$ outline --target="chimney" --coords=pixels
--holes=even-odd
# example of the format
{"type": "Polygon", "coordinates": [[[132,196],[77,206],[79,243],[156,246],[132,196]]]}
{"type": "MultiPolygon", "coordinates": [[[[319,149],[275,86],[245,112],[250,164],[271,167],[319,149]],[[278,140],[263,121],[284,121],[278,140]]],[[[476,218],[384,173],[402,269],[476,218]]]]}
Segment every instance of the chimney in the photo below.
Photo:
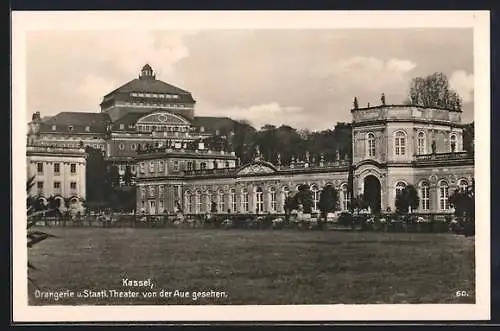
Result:
{"type": "Polygon", "coordinates": [[[35,120],[40,120],[41,118],[40,111],[35,111],[37,112],[33,113],[32,118],[33,122],[35,120]]]}

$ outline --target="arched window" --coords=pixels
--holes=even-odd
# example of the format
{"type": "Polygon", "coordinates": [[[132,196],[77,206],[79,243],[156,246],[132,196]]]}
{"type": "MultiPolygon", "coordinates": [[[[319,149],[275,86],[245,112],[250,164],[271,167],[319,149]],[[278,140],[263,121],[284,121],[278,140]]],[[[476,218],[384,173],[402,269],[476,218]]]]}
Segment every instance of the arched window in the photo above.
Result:
{"type": "Polygon", "coordinates": [[[396,196],[397,196],[402,193],[403,189],[406,187],[406,183],[400,181],[399,183],[398,181],[395,188],[396,192],[396,196]]]}
{"type": "Polygon", "coordinates": [[[272,212],[276,212],[277,210],[276,190],[275,189],[273,186],[270,190],[270,204],[271,210],[272,212]]]}
{"type": "Polygon", "coordinates": [[[212,192],[211,190],[207,190],[205,199],[205,210],[207,213],[212,212],[211,208],[212,202],[212,192]]]}
{"type": "Polygon", "coordinates": [[[406,135],[405,133],[401,131],[397,131],[394,136],[395,155],[406,155],[406,135]]]}
{"type": "Polygon", "coordinates": [[[231,208],[230,208],[233,213],[237,211],[237,206],[236,193],[235,189],[231,189],[230,192],[230,200],[231,208]]]}
{"type": "Polygon", "coordinates": [[[368,133],[367,136],[367,147],[366,145],[367,151],[367,156],[370,157],[374,157],[375,155],[375,135],[372,133],[368,133]]]}
{"type": "Polygon", "coordinates": [[[245,188],[243,188],[241,194],[241,209],[243,213],[248,213],[249,211],[249,201],[248,190],[245,188]]]}
{"type": "Polygon", "coordinates": [[[341,194],[342,202],[341,207],[344,211],[348,210],[350,201],[349,193],[348,189],[348,185],[344,183],[344,184],[341,185],[341,189],[342,195],[341,194]]]}
{"type": "Polygon", "coordinates": [[[442,210],[448,210],[449,208],[449,198],[448,194],[449,190],[449,186],[447,182],[443,180],[439,182],[439,209],[442,210]]]}
{"type": "Polygon", "coordinates": [[[422,182],[420,186],[420,190],[421,208],[422,210],[426,211],[430,209],[430,200],[429,183],[427,182],[422,182]]]}
{"type": "Polygon", "coordinates": [[[197,214],[201,213],[202,202],[201,199],[201,192],[200,190],[196,190],[195,193],[195,213],[197,214]]]}
{"type": "Polygon", "coordinates": [[[453,153],[457,151],[457,136],[454,134],[453,133],[450,137],[450,151],[453,153]]]}
{"type": "Polygon", "coordinates": [[[205,162],[201,162],[200,164],[200,168],[201,170],[205,170],[206,168],[206,163],[205,162]]]}
{"type": "Polygon", "coordinates": [[[221,213],[225,211],[225,200],[224,193],[222,189],[221,188],[218,192],[218,212],[221,213]]]}
{"type": "Polygon", "coordinates": [[[256,201],[255,199],[256,212],[259,213],[263,212],[263,190],[261,187],[257,187],[256,190],[256,195],[255,193],[256,201]]]}
{"type": "Polygon", "coordinates": [[[417,154],[419,155],[426,154],[426,137],[425,133],[421,131],[417,135],[417,154]]]}
{"type": "Polygon", "coordinates": [[[467,191],[468,185],[468,184],[467,180],[463,179],[461,179],[458,184],[459,189],[462,191],[467,191]]]}
{"type": "Polygon", "coordinates": [[[313,200],[313,210],[314,212],[318,211],[319,205],[319,199],[320,193],[317,185],[315,184],[313,184],[310,189],[311,189],[312,196],[313,200]]]}

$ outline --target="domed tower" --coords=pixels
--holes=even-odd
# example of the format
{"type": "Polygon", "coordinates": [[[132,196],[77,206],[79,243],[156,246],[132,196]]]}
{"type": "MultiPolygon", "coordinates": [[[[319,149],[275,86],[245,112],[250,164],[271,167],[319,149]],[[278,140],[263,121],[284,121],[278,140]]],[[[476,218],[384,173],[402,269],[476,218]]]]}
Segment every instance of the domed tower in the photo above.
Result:
{"type": "Polygon", "coordinates": [[[129,113],[148,113],[157,110],[166,110],[175,114],[180,115],[189,120],[194,119],[194,109],[196,101],[192,97],[191,93],[178,87],[174,86],[156,78],[156,75],[153,69],[149,64],[145,64],[140,71],[138,78],[132,80],[104,96],[101,106],[101,112],[107,112],[113,122],[129,113]]]}

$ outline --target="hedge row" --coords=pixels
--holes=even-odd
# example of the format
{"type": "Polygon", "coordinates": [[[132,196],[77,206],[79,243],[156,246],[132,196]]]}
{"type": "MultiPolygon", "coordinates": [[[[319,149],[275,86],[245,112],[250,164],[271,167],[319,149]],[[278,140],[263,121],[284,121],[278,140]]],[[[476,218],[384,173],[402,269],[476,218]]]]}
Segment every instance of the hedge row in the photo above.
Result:
{"type": "Polygon", "coordinates": [[[67,218],[61,218],[47,217],[39,220],[38,225],[55,226],[63,226],[80,227],[78,226],[153,228],[194,228],[217,229],[291,229],[314,230],[340,230],[363,231],[398,232],[436,233],[451,232],[459,233],[464,232],[465,225],[444,220],[433,220],[421,222],[416,218],[380,218],[363,215],[352,217],[340,217],[337,222],[329,222],[299,221],[291,216],[287,222],[285,217],[270,215],[255,217],[255,215],[215,215],[208,219],[199,216],[185,217],[182,221],[177,217],[172,215],[166,216],[154,216],[118,215],[110,218],[106,218],[94,216],[88,216],[79,220],[74,220],[67,218]]]}

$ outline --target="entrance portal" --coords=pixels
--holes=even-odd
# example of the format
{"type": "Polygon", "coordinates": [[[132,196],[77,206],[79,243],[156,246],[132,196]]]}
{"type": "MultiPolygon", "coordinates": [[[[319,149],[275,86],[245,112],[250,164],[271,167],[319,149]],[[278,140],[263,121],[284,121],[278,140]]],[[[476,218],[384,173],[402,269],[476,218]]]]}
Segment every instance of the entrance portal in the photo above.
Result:
{"type": "Polygon", "coordinates": [[[381,186],[380,182],[377,177],[372,175],[368,175],[368,176],[364,178],[364,197],[370,208],[373,213],[379,213],[381,209],[381,186]]]}

